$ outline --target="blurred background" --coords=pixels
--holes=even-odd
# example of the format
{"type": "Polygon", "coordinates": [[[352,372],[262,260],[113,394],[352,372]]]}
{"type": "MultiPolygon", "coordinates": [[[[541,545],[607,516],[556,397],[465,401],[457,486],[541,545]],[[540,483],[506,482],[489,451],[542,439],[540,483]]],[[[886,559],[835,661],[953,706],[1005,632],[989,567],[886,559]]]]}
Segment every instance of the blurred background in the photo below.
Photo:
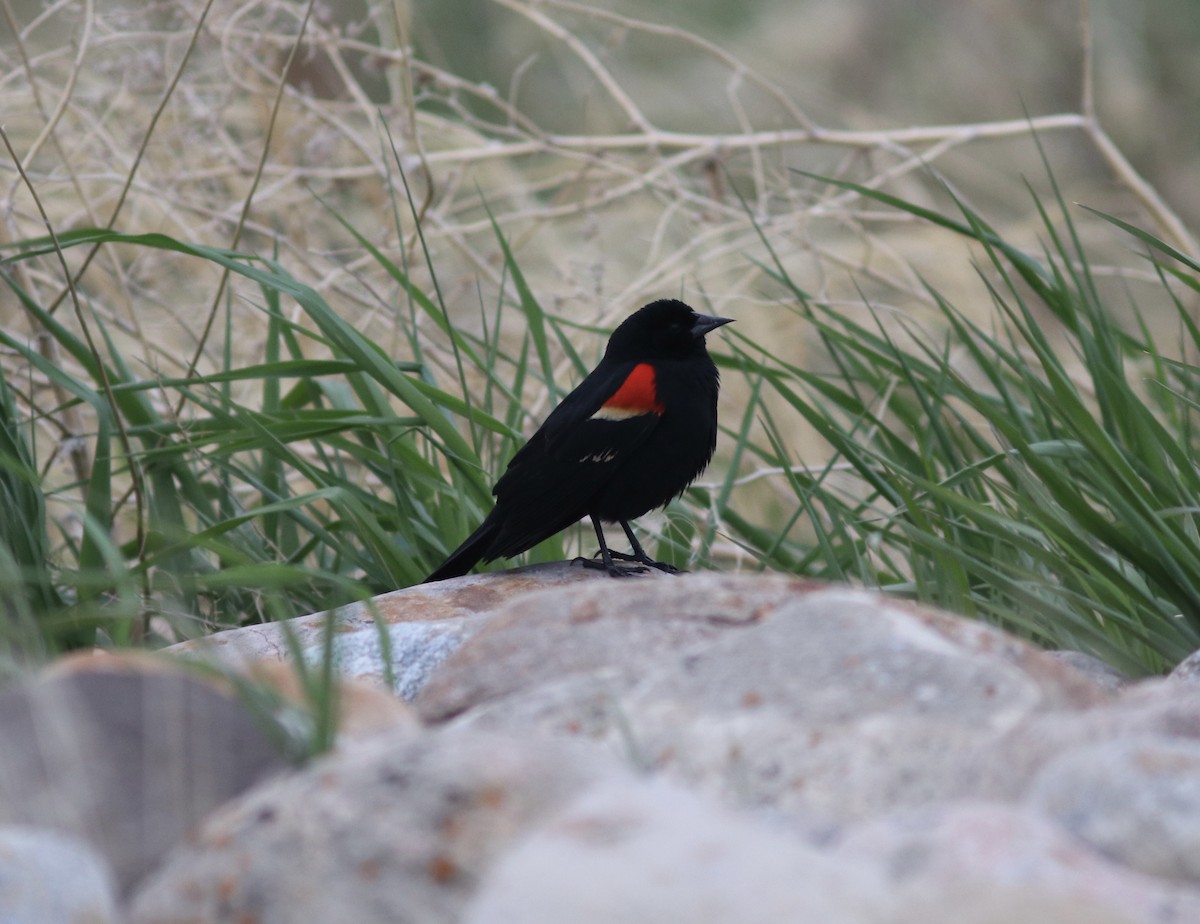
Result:
{"type": "MultiPolygon", "coordinates": [[[[762,267],[777,260],[808,293],[856,312],[869,303],[919,326],[933,313],[928,286],[988,313],[970,244],[810,175],[864,183],[954,215],[952,193],[1020,246],[1037,247],[1043,231],[1031,190],[1044,197],[1056,183],[1066,200],[1113,213],[1192,253],[1200,211],[1200,5],[1190,0],[1132,4],[1114,0],[910,0],[785,0],[574,3],[569,0],[351,0],[329,3],[163,0],[141,3],[5,0],[0,30],[2,123],[57,231],[104,225],[277,256],[395,356],[411,352],[397,318],[397,289],[348,231],[348,225],[406,268],[423,292],[436,286],[456,321],[481,331],[499,300],[513,297],[491,221],[504,233],[535,294],[547,309],[576,323],[607,326],[648,299],[676,294],[743,319],[747,336],[788,341],[793,361],[820,363],[794,318],[775,309],[782,292],[762,267]],[[1094,112],[1085,111],[1084,47],[1091,44],[1094,112]]],[[[240,314],[250,327],[228,341],[209,321],[220,270],[151,252],[112,252],[91,264],[80,289],[158,375],[252,359],[262,351],[255,310],[240,314]]],[[[1071,205],[1099,274],[1118,294],[1113,311],[1135,300],[1144,311],[1163,301],[1163,291],[1112,226],[1071,205]]],[[[44,223],[8,157],[0,159],[0,243],[41,235],[44,223]]],[[[62,292],[57,263],[49,258],[21,265],[29,285],[62,292]]],[[[3,297],[0,321],[25,325],[14,298],[3,297]]],[[[449,364],[434,342],[428,357],[449,364]]]]}
{"type": "MultiPolygon", "coordinates": [[[[1095,58],[1095,95],[1099,119],[1131,161],[1195,228],[1200,211],[1200,6],[1189,0],[1130,3],[1119,0],[968,0],[749,0],[739,3],[650,1],[539,5],[546,12],[573,10],[567,26],[589,21],[583,10],[604,11],[691,34],[714,44],[775,85],[815,123],[831,128],[882,129],[990,121],[1081,110],[1083,16],[1088,13],[1095,58]]],[[[508,5],[487,0],[412,3],[412,34],[419,55],[454,73],[508,92],[518,71],[521,107],[553,131],[621,131],[620,119],[604,106],[585,70],[508,5]]],[[[602,19],[588,32],[594,46],[656,126],[684,131],[729,132],[740,128],[729,102],[731,92],[747,92],[746,82],[694,50],[680,35],[638,34],[602,19]]],[[[757,128],[788,125],[788,117],[763,99],[746,99],[746,115],[757,128]]]]}
{"type": "MultiPolygon", "coordinates": [[[[120,228],[184,233],[196,242],[227,243],[252,189],[243,235],[256,247],[273,240],[326,284],[352,286],[346,234],[317,204],[316,195],[385,248],[399,246],[404,235],[387,209],[404,167],[431,220],[426,228],[454,297],[474,303],[497,283],[486,201],[551,304],[610,299],[613,306],[578,305],[582,319],[609,321],[646,296],[698,285],[716,299],[751,295],[740,278],[758,234],[737,217],[751,212],[820,289],[821,243],[861,267],[869,257],[844,248],[868,230],[848,199],[813,211],[831,193],[794,169],[868,182],[935,203],[943,183],[1019,238],[1032,213],[1026,183],[1045,190],[1046,171],[1029,129],[971,133],[992,123],[1065,116],[1037,133],[1065,196],[1163,231],[1167,215],[1178,220],[1173,240],[1184,244],[1200,221],[1200,4],[1186,0],[1133,4],[1112,0],[912,0],[756,0],[735,5],[715,2],[592,3],[504,0],[351,0],[334,4],[289,2],[36,3],[6,0],[0,27],[0,85],[4,123],[55,219],[69,226],[105,223],[135,163],[138,169],[122,204],[120,228]],[[1085,40],[1092,45],[1096,121],[1130,173],[1122,176],[1081,124],[1085,40]],[[303,28],[270,142],[263,154],[279,74],[303,28]],[[1139,174],[1160,198],[1158,215],[1130,187],[1139,174]]],[[[10,237],[40,233],[40,223],[10,164],[2,164],[0,201],[10,237]]],[[[943,264],[943,242],[873,226],[869,230],[924,272],[943,264]]]]}

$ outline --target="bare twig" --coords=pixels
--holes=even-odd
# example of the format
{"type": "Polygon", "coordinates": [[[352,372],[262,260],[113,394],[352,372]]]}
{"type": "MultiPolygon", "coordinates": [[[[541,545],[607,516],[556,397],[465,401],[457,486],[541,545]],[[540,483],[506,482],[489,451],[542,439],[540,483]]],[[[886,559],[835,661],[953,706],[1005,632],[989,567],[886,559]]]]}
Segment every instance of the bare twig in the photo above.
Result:
{"type": "Polygon", "coordinates": [[[1091,123],[1096,123],[1096,115],[1094,89],[1094,69],[1092,25],[1089,0],[1079,0],[1079,28],[1081,48],[1081,114],[1091,123]]]}
{"type": "MultiPolygon", "coordinates": [[[[304,34],[312,14],[315,0],[309,0],[292,47],[278,77],[278,83],[268,123],[262,140],[259,160],[253,176],[250,187],[245,196],[232,238],[227,246],[234,251],[240,242],[252,204],[268,158],[281,103],[284,97],[288,74],[298,51],[302,46],[304,34]]],[[[229,270],[225,269],[222,273],[194,353],[188,367],[187,376],[194,375],[203,354],[216,319],[229,277],[229,270]]],[[[185,396],[181,394],[176,409],[177,415],[185,400],[185,396]]]]}

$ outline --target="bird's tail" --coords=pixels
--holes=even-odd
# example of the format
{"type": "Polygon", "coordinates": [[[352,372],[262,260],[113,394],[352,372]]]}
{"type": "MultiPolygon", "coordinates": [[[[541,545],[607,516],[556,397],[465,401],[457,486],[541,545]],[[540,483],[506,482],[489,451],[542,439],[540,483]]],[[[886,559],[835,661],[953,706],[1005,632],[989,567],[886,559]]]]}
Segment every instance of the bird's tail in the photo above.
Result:
{"type": "Polygon", "coordinates": [[[490,560],[492,556],[486,555],[499,530],[499,524],[490,514],[477,529],[436,569],[427,576],[422,583],[436,582],[464,575],[476,564],[486,557],[490,560]]]}

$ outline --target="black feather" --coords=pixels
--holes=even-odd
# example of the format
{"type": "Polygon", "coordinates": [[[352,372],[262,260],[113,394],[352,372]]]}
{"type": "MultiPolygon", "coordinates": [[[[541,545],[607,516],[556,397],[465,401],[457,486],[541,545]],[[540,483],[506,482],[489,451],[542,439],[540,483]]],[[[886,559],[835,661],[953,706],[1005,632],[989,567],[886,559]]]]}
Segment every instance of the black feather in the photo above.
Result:
{"type": "MultiPolygon", "coordinates": [[[[700,315],[680,301],[660,299],[635,312],[613,332],[601,363],[557,406],[526,444],[517,452],[493,489],[497,504],[481,525],[426,581],[435,581],[464,574],[478,562],[515,556],[583,518],[623,524],[635,546],[633,560],[654,566],[628,531],[628,521],[665,504],[684,491],[709,463],[716,445],[719,374],[705,347],[705,334],[730,320],[700,315]],[[653,369],[653,402],[613,408],[610,403],[632,377],[644,384],[647,363],[653,369]]],[[[617,574],[606,547],[602,545],[606,568],[617,574]]],[[[645,397],[647,388],[629,388],[629,394],[645,397]]]]}

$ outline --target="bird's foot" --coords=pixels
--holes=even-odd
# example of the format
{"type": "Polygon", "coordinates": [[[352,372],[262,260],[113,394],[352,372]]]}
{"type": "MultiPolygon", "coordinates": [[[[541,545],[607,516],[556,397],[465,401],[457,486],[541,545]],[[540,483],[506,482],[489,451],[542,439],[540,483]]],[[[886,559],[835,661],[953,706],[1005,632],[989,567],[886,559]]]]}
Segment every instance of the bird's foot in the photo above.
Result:
{"type": "MultiPolygon", "coordinates": [[[[640,554],[634,553],[624,553],[610,550],[611,558],[618,561],[635,563],[641,566],[635,573],[645,572],[650,567],[668,574],[675,574],[686,573],[686,571],[668,563],[654,560],[644,553],[640,554]]],[[[598,551],[593,558],[599,558],[602,553],[598,551]]],[[[601,563],[597,562],[596,567],[604,567],[601,563]]]]}
{"type": "Polygon", "coordinates": [[[617,552],[610,552],[611,556],[615,559],[628,562],[635,562],[641,565],[659,570],[669,574],[673,574],[686,573],[686,571],[666,562],[660,562],[652,559],[644,553],[640,554],[635,553],[633,554],[617,552]]]}
{"type": "Polygon", "coordinates": [[[598,570],[605,570],[612,577],[618,578],[631,576],[648,572],[648,567],[638,565],[634,566],[622,565],[612,561],[606,562],[600,558],[590,558],[578,557],[572,560],[586,568],[598,570]]]}

